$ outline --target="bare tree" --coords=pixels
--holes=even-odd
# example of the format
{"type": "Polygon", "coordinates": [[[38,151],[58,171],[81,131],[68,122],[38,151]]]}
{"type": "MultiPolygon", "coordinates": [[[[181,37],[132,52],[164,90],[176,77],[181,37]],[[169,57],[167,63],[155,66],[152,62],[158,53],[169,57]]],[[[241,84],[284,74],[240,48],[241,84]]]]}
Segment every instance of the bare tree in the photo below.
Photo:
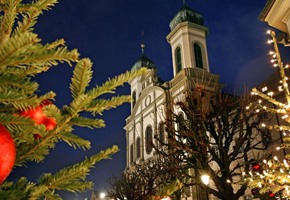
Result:
{"type": "Polygon", "coordinates": [[[167,115],[172,117],[167,117],[166,126],[168,137],[167,144],[163,143],[167,150],[156,151],[164,157],[170,157],[173,161],[171,166],[179,169],[174,171],[179,174],[178,176],[185,186],[197,186],[204,189],[209,193],[223,200],[235,200],[244,195],[247,188],[247,184],[242,182],[242,172],[250,170],[252,161],[257,159],[257,155],[267,148],[271,141],[271,137],[269,132],[260,126],[263,121],[268,120],[265,114],[246,109],[246,105],[251,101],[247,96],[240,97],[224,94],[219,91],[194,90],[186,95],[185,101],[180,101],[176,103],[175,112],[168,108],[167,115]],[[210,184],[204,184],[200,177],[206,174],[210,177],[210,184]],[[182,111],[176,114],[176,110],[182,111]]]}
{"type": "MultiPolygon", "coordinates": [[[[174,191],[177,189],[170,189],[171,188],[181,187],[175,183],[176,177],[173,175],[177,173],[169,173],[169,162],[168,158],[157,158],[157,156],[146,160],[141,164],[135,165],[128,169],[119,177],[112,177],[109,181],[111,188],[107,190],[108,196],[110,198],[124,200],[146,200],[153,199],[151,200],[159,199],[163,195],[163,191],[167,189],[174,191]]],[[[168,194],[167,192],[164,193],[168,194]]]]}

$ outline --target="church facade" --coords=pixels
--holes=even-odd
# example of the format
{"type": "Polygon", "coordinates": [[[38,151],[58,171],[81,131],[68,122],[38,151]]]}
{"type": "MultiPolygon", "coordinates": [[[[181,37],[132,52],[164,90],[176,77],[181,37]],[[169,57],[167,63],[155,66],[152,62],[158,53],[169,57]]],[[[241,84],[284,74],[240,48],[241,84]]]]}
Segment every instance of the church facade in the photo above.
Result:
{"type": "MultiPolygon", "coordinates": [[[[164,129],[164,122],[167,107],[174,105],[174,102],[182,100],[185,93],[197,87],[201,87],[210,90],[219,85],[219,76],[210,72],[208,59],[206,39],[208,34],[208,29],[204,24],[202,15],[184,4],[182,8],[177,13],[170,22],[170,32],[167,36],[167,40],[171,47],[172,51],[173,77],[171,80],[164,82],[161,81],[157,74],[157,68],[153,61],[144,55],[144,45],[142,45],[142,55],[133,66],[131,70],[135,70],[142,67],[149,68],[147,73],[135,78],[129,82],[131,90],[132,101],[131,106],[131,114],[126,120],[126,124],[124,128],[126,132],[126,168],[129,169],[135,165],[141,163],[154,156],[154,149],[152,143],[157,144],[156,136],[160,140],[166,140],[166,133],[164,129]]],[[[197,190],[192,189],[192,196],[187,199],[203,199],[197,190]]],[[[180,110],[174,107],[173,110],[175,114],[179,114],[180,110]]]]}

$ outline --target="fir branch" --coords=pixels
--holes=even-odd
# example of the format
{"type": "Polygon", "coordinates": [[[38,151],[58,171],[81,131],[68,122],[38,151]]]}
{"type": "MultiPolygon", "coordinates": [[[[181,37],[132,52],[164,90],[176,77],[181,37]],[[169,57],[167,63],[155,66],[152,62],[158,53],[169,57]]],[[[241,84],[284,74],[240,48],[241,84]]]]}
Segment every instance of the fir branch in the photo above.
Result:
{"type": "Polygon", "coordinates": [[[14,125],[24,125],[29,126],[33,125],[33,124],[32,120],[25,117],[24,117],[10,113],[0,112],[0,124],[7,125],[7,124],[14,125]]]}
{"type": "Polygon", "coordinates": [[[16,159],[15,164],[17,166],[21,166],[28,161],[32,161],[39,162],[43,161],[48,154],[50,149],[54,148],[57,141],[57,137],[53,137],[50,135],[46,135],[46,136],[42,138],[37,142],[31,145],[28,144],[16,147],[19,149],[16,159]]]}
{"type": "Polygon", "coordinates": [[[23,90],[23,93],[26,94],[33,94],[38,88],[38,83],[34,82],[33,82],[28,78],[27,77],[23,78],[24,77],[12,75],[8,73],[0,73],[0,91],[2,87],[5,88],[10,87],[17,88],[23,90]]]}
{"type": "Polygon", "coordinates": [[[105,127],[105,123],[103,119],[92,119],[79,116],[77,117],[75,117],[70,120],[70,123],[74,125],[80,126],[80,127],[97,128],[101,128],[105,127]]]}
{"type": "Polygon", "coordinates": [[[19,21],[14,33],[12,34],[19,34],[23,33],[27,31],[29,32],[33,31],[33,26],[36,24],[38,16],[40,15],[41,11],[38,9],[34,7],[29,7],[29,9],[22,15],[23,17],[22,22],[19,21]]]}
{"type": "Polygon", "coordinates": [[[0,187],[0,195],[1,199],[6,200],[25,200],[29,199],[28,197],[29,191],[36,185],[33,183],[28,181],[25,177],[21,177],[19,180],[11,185],[11,182],[9,182],[9,186],[6,185],[8,184],[2,184],[4,185],[0,187]]]}
{"type": "Polygon", "coordinates": [[[127,82],[134,78],[135,77],[139,76],[147,71],[147,69],[145,68],[141,68],[141,69],[133,71],[134,72],[127,72],[115,77],[112,79],[110,79],[100,86],[97,86],[91,90],[90,90],[88,94],[94,99],[98,97],[103,94],[110,93],[114,93],[116,87],[121,86],[126,82],[127,82]]]}
{"type": "Polygon", "coordinates": [[[16,8],[19,3],[19,0],[7,0],[5,4],[6,5],[3,11],[4,11],[4,15],[2,19],[1,18],[0,29],[0,46],[6,43],[12,31],[13,26],[15,19],[17,15],[16,8]]]}
{"type": "Polygon", "coordinates": [[[52,6],[59,2],[56,0],[39,0],[28,4],[20,4],[16,9],[18,13],[22,14],[23,18],[22,24],[21,22],[19,22],[15,32],[16,32],[16,34],[25,32],[26,31],[32,31],[37,21],[39,15],[43,13],[44,10],[50,10],[52,6]]]}
{"type": "MultiPolygon", "coordinates": [[[[26,91],[19,91],[15,89],[3,90],[1,90],[2,88],[0,87],[0,103],[1,103],[5,104],[2,106],[0,107],[0,111],[5,111],[8,108],[15,110],[21,111],[34,108],[35,107],[45,100],[49,99],[53,99],[55,97],[55,93],[53,92],[49,92],[41,96],[35,96],[37,95],[31,96],[24,96],[24,92],[26,91]],[[4,105],[6,105],[7,103],[7,108],[4,105]],[[13,106],[13,108],[10,107],[13,106]]],[[[28,95],[29,95],[29,93],[25,94],[28,95]]]]}
{"type": "Polygon", "coordinates": [[[49,189],[54,190],[65,190],[75,192],[79,191],[83,191],[93,186],[90,182],[85,181],[86,176],[89,174],[91,168],[98,162],[103,159],[108,159],[110,158],[112,154],[116,153],[118,151],[118,147],[116,146],[112,146],[112,147],[105,150],[97,154],[85,159],[83,162],[74,165],[63,169],[53,175],[49,173],[50,174],[45,174],[39,178],[39,185],[44,185],[48,186],[49,189]]]}
{"type": "Polygon", "coordinates": [[[89,111],[95,114],[101,114],[104,112],[102,111],[108,110],[112,108],[114,108],[123,104],[131,101],[131,96],[127,95],[122,95],[124,96],[117,96],[112,98],[108,100],[104,99],[98,99],[96,100],[91,102],[85,109],[87,111],[89,111]]]}
{"type": "Polygon", "coordinates": [[[80,95],[84,94],[86,88],[89,84],[92,78],[92,62],[88,59],[81,59],[77,64],[74,70],[72,80],[70,86],[71,91],[72,95],[73,98],[77,98],[80,95]]]}
{"type": "Polygon", "coordinates": [[[10,37],[8,41],[4,44],[0,46],[0,70],[4,70],[3,69],[8,67],[13,62],[18,59],[24,59],[23,57],[24,55],[28,56],[34,52],[36,50],[34,44],[40,42],[40,40],[35,33],[26,32],[25,33],[16,35],[12,37],[10,37]]]}
{"type": "Polygon", "coordinates": [[[90,149],[91,145],[90,141],[84,139],[77,136],[77,135],[70,133],[61,133],[63,134],[59,134],[55,136],[61,141],[63,141],[67,143],[67,144],[75,149],[78,147],[78,148],[82,148],[83,150],[90,149]]]}

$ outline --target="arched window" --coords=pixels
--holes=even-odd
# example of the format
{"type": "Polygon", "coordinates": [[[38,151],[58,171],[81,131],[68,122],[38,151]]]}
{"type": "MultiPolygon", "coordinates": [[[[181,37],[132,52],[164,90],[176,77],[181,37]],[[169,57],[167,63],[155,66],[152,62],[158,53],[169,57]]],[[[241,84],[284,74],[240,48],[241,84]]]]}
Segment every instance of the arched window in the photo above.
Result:
{"type": "Polygon", "coordinates": [[[130,162],[133,163],[134,159],[134,153],[133,148],[133,144],[131,144],[130,147],[130,162]]]}
{"type": "Polygon", "coordinates": [[[203,66],[203,62],[202,55],[201,47],[196,43],[194,43],[194,47],[195,63],[197,68],[201,68],[202,70],[203,66]]]}
{"type": "Polygon", "coordinates": [[[179,47],[177,47],[175,51],[175,56],[176,68],[176,72],[177,74],[180,70],[181,72],[182,67],[182,63],[181,52],[181,48],[179,47]]]}
{"type": "Polygon", "coordinates": [[[178,132],[183,129],[184,123],[184,117],[183,113],[179,113],[177,117],[176,118],[177,126],[177,130],[178,132]]]}
{"type": "Polygon", "coordinates": [[[136,157],[139,158],[141,157],[141,139],[139,136],[136,141],[136,157]]]}
{"type": "Polygon", "coordinates": [[[164,144],[165,142],[164,127],[164,122],[160,122],[159,125],[159,140],[160,144],[164,144]]]}
{"type": "Polygon", "coordinates": [[[134,107],[136,103],[136,92],[135,90],[132,94],[132,106],[134,109],[134,107]]]}
{"type": "Polygon", "coordinates": [[[149,125],[146,127],[145,134],[145,141],[146,149],[146,153],[149,154],[152,152],[153,146],[153,133],[151,125],[149,125]]]}

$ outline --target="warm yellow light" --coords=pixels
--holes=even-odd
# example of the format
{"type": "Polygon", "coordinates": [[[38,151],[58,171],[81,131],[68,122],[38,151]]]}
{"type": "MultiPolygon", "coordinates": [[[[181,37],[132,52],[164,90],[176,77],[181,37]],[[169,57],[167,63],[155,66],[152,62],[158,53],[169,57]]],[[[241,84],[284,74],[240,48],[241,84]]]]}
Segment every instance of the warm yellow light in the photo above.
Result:
{"type": "Polygon", "coordinates": [[[206,174],[202,175],[201,178],[202,182],[206,185],[208,185],[210,177],[210,176],[206,174]]]}
{"type": "Polygon", "coordinates": [[[104,199],[106,196],[107,195],[103,192],[101,192],[99,196],[101,198],[99,199],[104,199]]]}

